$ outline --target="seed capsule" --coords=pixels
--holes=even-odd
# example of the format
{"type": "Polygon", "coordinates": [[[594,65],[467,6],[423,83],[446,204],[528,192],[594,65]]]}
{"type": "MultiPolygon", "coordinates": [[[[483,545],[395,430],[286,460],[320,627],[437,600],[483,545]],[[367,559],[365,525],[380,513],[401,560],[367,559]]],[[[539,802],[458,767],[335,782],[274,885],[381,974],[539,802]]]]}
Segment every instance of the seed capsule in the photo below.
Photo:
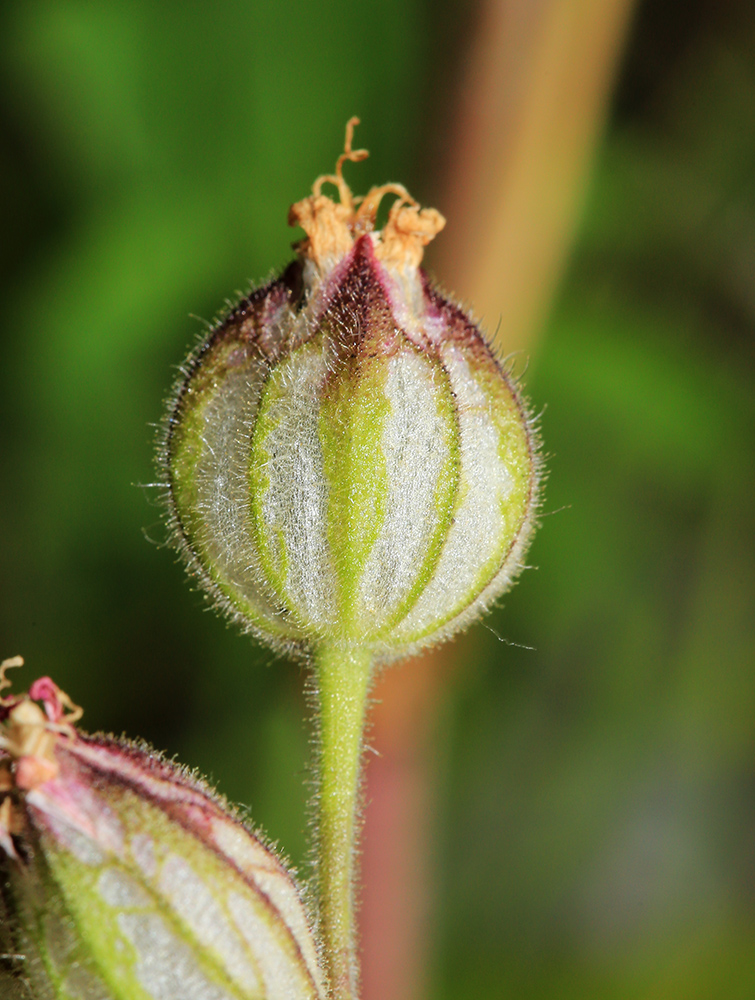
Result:
{"type": "Polygon", "coordinates": [[[313,937],[296,886],[281,862],[201,783],[142,744],[80,733],[73,724],[80,714],[48,677],[35,682],[28,696],[3,698],[0,734],[0,865],[5,876],[3,890],[20,976],[27,982],[32,997],[77,1000],[320,1000],[324,996],[313,937]]]}
{"type": "Polygon", "coordinates": [[[312,195],[292,207],[289,221],[305,230],[296,261],[281,276],[240,302],[189,358],[167,422],[163,456],[176,535],[192,571],[224,610],[275,647],[306,649],[333,642],[371,647],[383,659],[394,658],[450,635],[479,615],[516,577],[533,527],[539,465],[531,423],[515,387],[474,323],[430,282],[420,266],[424,247],[445,224],[438,212],[420,208],[401,185],[385,185],[356,200],[341,176],[343,163],[367,155],[351,149],[352,120],[335,175],[317,180],[312,195]],[[389,193],[397,196],[382,231],[374,229],[379,203],[389,193]],[[336,185],[338,202],[321,193],[325,182],[336,185]]]}

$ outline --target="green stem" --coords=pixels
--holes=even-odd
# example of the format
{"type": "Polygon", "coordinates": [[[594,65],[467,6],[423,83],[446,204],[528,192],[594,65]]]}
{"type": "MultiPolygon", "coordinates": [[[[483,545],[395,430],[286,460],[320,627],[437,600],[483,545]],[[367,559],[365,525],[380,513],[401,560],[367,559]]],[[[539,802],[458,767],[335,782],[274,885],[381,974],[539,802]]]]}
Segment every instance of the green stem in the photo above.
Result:
{"type": "Polygon", "coordinates": [[[320,924],[324,947],[324,957],[333,1000],[357,1000],[358,974],[354,921],[354,882],[364,724],[367,698],[372,676],[373,658],[369,651],[358,648],[327,646],[320,649],[316,656],[316,672],[319,712],[318,855],[318,869],[320,924]]]}

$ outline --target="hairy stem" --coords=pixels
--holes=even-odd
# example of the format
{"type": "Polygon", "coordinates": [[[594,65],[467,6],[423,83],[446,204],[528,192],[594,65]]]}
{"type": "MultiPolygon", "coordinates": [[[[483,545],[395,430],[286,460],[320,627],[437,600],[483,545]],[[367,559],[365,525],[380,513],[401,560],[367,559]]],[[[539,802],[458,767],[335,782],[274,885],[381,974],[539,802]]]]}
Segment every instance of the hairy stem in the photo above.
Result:
{"type": "Polygon", "coordinates": [[[324,958],[333,1000],[356,1000],[359,980],[355,937],[354,892],[363,735],[367,697],[373,670],[371,653],[362,649],[328,646],[320,649],[316,656],[317,693],[319,708],[319,737],[318,839],[317,848],[320,918],[320,926],[324,947],[324,958]]]}

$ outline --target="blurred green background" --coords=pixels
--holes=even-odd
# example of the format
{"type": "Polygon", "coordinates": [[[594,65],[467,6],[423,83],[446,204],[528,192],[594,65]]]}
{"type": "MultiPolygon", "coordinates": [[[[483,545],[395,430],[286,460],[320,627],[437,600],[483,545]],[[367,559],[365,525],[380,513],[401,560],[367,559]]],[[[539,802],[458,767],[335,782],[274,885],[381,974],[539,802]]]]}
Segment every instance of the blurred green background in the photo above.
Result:
{"type": "MultiPolygon", "coordinates": [[[[463,660],[438,729],[439,815],[430,989],[432,998],[750,998],[755,996],[755,222],[755,10],[737,0],[644,0],[636,12],[575,251],[525,382],[542,422],[549,471],[545,515],[529,561],[536,565],[497,611],[462,642],[463,660]]],[[[86,728],[138,734],[208,774],[300,863],[305,855],[305,802],[309,740],[300,668],[280,663],[209,613],[165,542],[153,457],[154,433],[178,363],[226,298],[286,263],[293,234],[285,225],[287,209],[335,159],[348,116],[363,117],[357,140],[373,154],[359,169],[357,187],[399,178],[425,203],[439,191],[443,128],[475,9],[456,0],[310,4],[32,1],[0,9],[1,332],[0,654],[26,656],[25,681],[48,672],[86,708],[86,728]]]]}

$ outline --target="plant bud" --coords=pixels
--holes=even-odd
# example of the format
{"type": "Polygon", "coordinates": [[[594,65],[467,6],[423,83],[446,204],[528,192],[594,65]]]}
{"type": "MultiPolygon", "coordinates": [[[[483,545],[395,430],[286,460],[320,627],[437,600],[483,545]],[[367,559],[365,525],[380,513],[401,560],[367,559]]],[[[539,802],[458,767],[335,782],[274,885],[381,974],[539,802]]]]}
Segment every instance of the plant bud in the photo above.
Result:
{"type": "Polygon", "coordinates": [[[510,583],[519,570],[533,526],[539,467],[532,425],[514,384],[471,319],[431,284],[420,266],[424,247],[445,224],[438,211],[420,208],[401,185],[385,185],[356,200],[342,178],[342,163],[362,159],[367,152],[351,150],[352,120],[335,175],[317,179],[311,196],[292,206],[289,221],[305,230],[296,261],[279,277],[241,301],[189,358],[169,415],[163,455],[175,532],[192,571],[224,610],[276,647],[308,649],[326,643],[367,646],[387,660],[449,635],[476,618],[510,583]],[[375,230],[378,208],[384,195],[397,195],[382,231],[375,230]],[[321,193],[326,181],[338,188],[337,202],[321,193]]]}
{"type": "Polygon", "coordinates": [[[73,726],[80,713],[48,677],[34,683],[28,696],[3,698],[0,744],[0,855],[7,881],[3,889],[19,964],[18,975],[28,983],[31,997],[77,1000],[236,1000],[256,998],[313,1000],[324,997],[314,942],[295,883],[280,861],[200,782],[144,745],[80,733],[73,726]]]}

